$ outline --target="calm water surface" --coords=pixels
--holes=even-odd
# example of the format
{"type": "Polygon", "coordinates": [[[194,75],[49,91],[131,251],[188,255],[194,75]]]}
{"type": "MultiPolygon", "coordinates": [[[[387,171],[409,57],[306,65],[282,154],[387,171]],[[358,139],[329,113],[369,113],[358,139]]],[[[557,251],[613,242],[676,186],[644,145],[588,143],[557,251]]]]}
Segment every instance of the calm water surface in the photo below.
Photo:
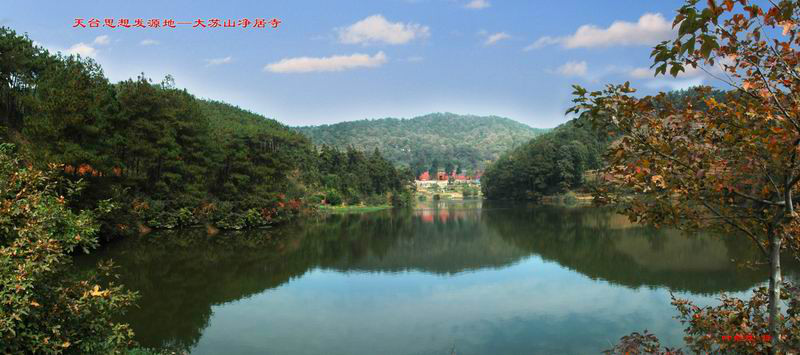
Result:
{"type": "Polygon", "coordinates": [[[158,233],[114,243],[92,256],[78,260],[86,268],[99,258],[112,258],[119,267],[123,284],[141,293],[140,305],[126,316],[142,346],[180,348],[195,354],[452,354],[598,354],[623,335],[646,329],[656,333],[665,344],[682,345],[681,327],[670,304],[670,291],[703,304],[713,304],[720,291],[743,297],[765,281],[766,272],[737,269],[730,259],[742,261],[758,256],[746,241],[732,237],[684,236],[677,232],[639,227],[607,210],[588,207],[493,205],[476,201],[422,206],[413,210],[393,210],[354,215],[334,215],[271,230],[206,236],[203,231],[158,233]]]}

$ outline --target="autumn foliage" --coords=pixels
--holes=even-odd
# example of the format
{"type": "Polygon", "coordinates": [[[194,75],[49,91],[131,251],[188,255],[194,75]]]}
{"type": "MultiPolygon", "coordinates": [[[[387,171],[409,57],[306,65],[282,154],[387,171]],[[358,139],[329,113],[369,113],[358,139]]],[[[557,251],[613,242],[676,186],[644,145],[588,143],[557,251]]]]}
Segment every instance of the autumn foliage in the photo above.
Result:
{"type": "MultiPolygon", "coordinates": [[[[770,266],[768,289],[759,291],[747,304],[758,303],[759,307],[737,311],[741,324],[756,332],[771,334],[771,343],[747,350],[751,353],[783,353],[796,348],[797,339],[795,318],[780,313],[781,297],[797,301],[798,294],[785,292],[780,265],[781,251],[798,245],[800,219],[795,211],[794,200],[800,178],[800,94],[800,35],[800,7],[797,1],[770,2],[771,6],[764,8],[745,0],[709,1],[702,8],[697,0],[691,0],[678,10],[673,26],[679,31],[676,39],[659,44],[652,52],[655,74],[677,75],[689,67],[701,69],[732,89],[721,101],[711,97],[709,88],[700,89],[701,98],[675,104],[664,95],[638,97],[628,83],[608,86],[603,90],[591,92],[576,86],[573,111],[615,139],[608,152],[604,186],[598,192],[598,200],[619,204],[631,219],[649,224],[674,226],[688,231],[709,230],[749,238],[770,266]]],[[[701,344],[701,338],[716,326],[713,322],[703,325],[696,322],[688,328],[691,344],[701,344]]],[[[694,314],[710,322],[731,306],[723,304],[722,308],[694,314]]],[[[702,350],[741,351],[706,342],[702,350]]],[[[678,302],[682,315],[695,309],[678,302]]]]}
{"type": "Polygon", "coordinates": [[[80,190],[80,186],[58,180],[54,165],[50,171],[38,170],[15,158],[10,144],[0,144],[0,354],[123,354],[132,343],[132,332],[126,324],[116,323],[111,319],[133,303],[135,296],[113,282],[110,265],[101,265],[95,275],[80,278],[68,272],[72,252],[94,248],[97,244],[96,233],[100,227],[95,221],[96,214],[106,212],[111,206],[105,203],[96,210],[75,212],[67,207],[69,198],[80,190]]]}

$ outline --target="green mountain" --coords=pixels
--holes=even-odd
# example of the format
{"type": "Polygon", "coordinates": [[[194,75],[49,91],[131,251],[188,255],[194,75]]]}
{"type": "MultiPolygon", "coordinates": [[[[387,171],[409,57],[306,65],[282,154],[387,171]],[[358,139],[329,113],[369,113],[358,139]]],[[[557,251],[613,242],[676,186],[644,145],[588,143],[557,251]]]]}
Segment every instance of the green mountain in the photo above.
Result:
{"type": "Polygon", "coordinates": [[[489,163],[499,158],[502,153],[523,144],[548,130],[533,128],[507,118],[492,116],[459,115],[451,113],[436,113],[409,119],[389,118],[343,122],[329,125],[296,127],[295,129],[309,137],[315,145],[326,145],[341,148],[352,146],[360,150],[371,151],[377,148],[389,160],[397,164],[409,166],[416,175],[427,170],[441,168],[447,171],[483,169],[489,163]]]}

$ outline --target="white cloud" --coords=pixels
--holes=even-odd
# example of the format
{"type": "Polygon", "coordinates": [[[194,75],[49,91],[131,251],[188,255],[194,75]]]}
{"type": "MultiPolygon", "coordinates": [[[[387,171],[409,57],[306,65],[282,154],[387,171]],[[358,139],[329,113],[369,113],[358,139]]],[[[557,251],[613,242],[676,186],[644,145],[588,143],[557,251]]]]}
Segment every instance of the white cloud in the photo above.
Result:
{"type": "Polygon", "coordinates": [[[339,42],[347,44],[362,44],[383,43],[395,45],[407,43],[416,39],[424,39],[429,37],[430,33],[429,27],[412,23],[390,22],[381,15],[377,14],[368,17],[345,28],[338,29],[339,37],[339,42]]]}
{"type": "Polygon", "coordinates": [[[632,77],[638,79],[650,78],[654,77],[654,73],[655,73],[653,69],[640,67],[639,68],[635,68],[631,70],[630,70],[628,74],[632,77]]]}
{"type": "Polygon", "coordinates": [[[588,70],[588,64],[584,61],[577,62],[573,61],[570,61],[561,66],[557,68],[556,72],[563,75],[568,76],[583,76],[587,74],[588,70]]]}
{"type": "Polygon", "coordinates": [[[96,37],[93,42],[93,44],[98,45],[108,45],[110,42],[110,37],[107,35],[102,35],[97,37],[96,37]]]}
{"type": "Polygon", "coordinates": [[[536,41],[530,45],[524,48],[525,51],[528,51],[541,48],[550,45],[559,43],[561,40],[558,38],[556,38],[548,36],[545,36],[540,38],[536,41]]]}
{"type": "MultiPolygon", "coordinates": [[[[695,86],[703,85],[709,77],[701,67],[693,68],[689,66],[675,77],[668,74],[655,77],[655,69],[639,67],[628,70],[626,74],[635,79],[651,79],[644,82],[644,86],[651,89],[662,89],[666,88],[670,90],[683,90],[695,86]]],[[[708,67],[705,69],[712,73],[720,70],[715,67],[708,67]]]]}
{"type": "Polygon", "coordinates": [[[267,64],[263,70],[275,73],[297,73],[320,72],[342,71],[362,67],[371,68],[378,67],[386,63],[388,60],[387,56],[381,51],[372,56],[365,54],[354,54],[347,56],[336,56],[316,58],[310,57],[286,58],[275,63],[267,64]]]}
{"type": "Polygon", "coordinates": [[[93,47],[89,45],[82,42],[80,42],[67,49],[66,53],[74,55],[79,55],[83,57],[95,57],[98,51],[93,47]]]}
{"type": "Polygon", "coordinates": [[[512,37],[510,35],[504,32],[498,32],[500,33],[495,33],[487,36],[487,40],[483,43],[488,46],[488,45],[492,45],[497,43],[498,42],[504,40],[509,39],[512,37]]]}
{"type": "Polygon", "coordinates": [[[107,45],[111,42],[110,36],[106,35],[102,35],[96,37],[92,42],[88,44],[83,42],[80,42],[73,45],[65,50],[61,48],[55,48],[45,47],[49,50],[53,52],[63,52],[69,55],[79,55],[83,57],[90,57],[95,58],[98,53],[97,47],[107,45]]]}
{"type": "MultiPolygon", "coordinates": [[[[642,67],[638,67],[628,71],[628,75],[636,79],[642,79],[653,78],[655,75],[655,69],[648,68],[642,67]]],[[[691,78],[704,75],[705,73],[700,67],[694,68],[690,66],[686,66],[684,71],[679,73],[676,78],[691,78]]],[[[665,77],[672,78],[672,76],[667,73],[665,77]]],[[[715,67],[710,70],[714,71],[715,67]]]]}
{"type": "Polygon", "coordinates": [[[680,80],[672,80],[665,78],[661,78],[649,81],[644,85],[647,87],[653,89],[669,88],[671,90],[684,90],[692,87],[697,86],[703,85],[704,81],[704,77],[697,77],[688,79],[680,80]]]}
{"type": "Polygon", "coordinates": [[[145,46],[156,45],[160,44],[160,42],[156,40],[150,39],[145,39],[140,42],[140,45],[145,46]]]}
{"type": "Polygon", "coordinates": [[[206,66],[213,66],[225,64],[228,64],[232,62],[232,56],[226,56],[228,57],[220,58],[208,59],[206,60],[207,64],[206,66]]]}
{"type": "Polygon", "coordinates": [[[482,9],[490,7],[491,5],[488,0],[472,0],[466,4],[465,7],[471,9],[482,9]]]}
{"type": "Polygon", "coordinates": [[[672,37],[674,33],[671,22],[667,20],[659,13],[646,13],[635,23],[623,21],[615,21],[607,28],[601,28],[594,25],[582,25],[573,35],[562,37],[543,36],[535,42],[525,49],[530,50],[553,44],[559,44],[565,48],[580,48],[637,45],[652,45],[672,37]]]}

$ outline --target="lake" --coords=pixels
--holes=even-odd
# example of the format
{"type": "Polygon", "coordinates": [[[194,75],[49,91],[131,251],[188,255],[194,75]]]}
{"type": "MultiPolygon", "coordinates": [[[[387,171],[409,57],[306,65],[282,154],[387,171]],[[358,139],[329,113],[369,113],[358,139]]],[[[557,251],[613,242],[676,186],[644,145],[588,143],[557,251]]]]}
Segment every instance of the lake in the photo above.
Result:
{"type": "Polygon", "coordinates": [[[142,346],[179,348],[194,354],[558,354],[599,354],[622,336],[634,331],[651,330],[666,344],[682,345],[682,328],[670,303],[670,292],[703,305],[715,304],[720,292],[746,298],[753,287],[765,284],[767,272],[737,268],[734,263],[759,256],[743,238],[702,235],[689,237],[675,231],[640,227],[606,209],[591,207],[538,206],[521,204],[492,204],[475,200],[462,202],[441,201],[410,209],[314,218],[272,229],[206,236],[205,230],[159,232],[111,243],[94,254],[77,260],[79,265],[87,269],[99,258],[112,258],[118,266],[122,283],[141,294],[140,304],[123,319],[131,324],[142,346]]]}

